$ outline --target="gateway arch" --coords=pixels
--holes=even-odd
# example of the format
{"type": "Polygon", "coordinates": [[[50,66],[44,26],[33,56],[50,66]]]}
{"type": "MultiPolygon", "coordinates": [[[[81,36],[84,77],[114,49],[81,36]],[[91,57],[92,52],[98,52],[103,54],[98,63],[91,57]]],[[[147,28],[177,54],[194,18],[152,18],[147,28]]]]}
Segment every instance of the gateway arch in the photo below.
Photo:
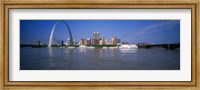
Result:
{"type": "Polygon", "coordinates": [[[70,45],[73,45],[73,38],[71,32],[71,31],[68,24],[64,21],[59,21],[55,23],[52,29],[50,34],[48,47],[51,47],[52,42],[55,28],[58,23],[59,22],[60,22],[64,23],[67,28],[69,32],[70,38],[70,45]]]}

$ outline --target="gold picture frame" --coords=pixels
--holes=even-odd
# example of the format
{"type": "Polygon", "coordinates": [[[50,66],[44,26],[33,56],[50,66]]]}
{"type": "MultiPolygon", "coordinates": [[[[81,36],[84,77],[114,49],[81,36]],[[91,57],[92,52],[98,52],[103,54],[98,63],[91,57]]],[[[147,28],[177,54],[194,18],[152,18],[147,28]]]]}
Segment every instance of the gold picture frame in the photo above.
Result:
{"type": "Polygon", "coordinates": [[[198,18],[199,12],[199,5],[200,1],[193,1],[185,2],[187,1],[165,2],[166,1],[160,2],[156,1],[150,2],[146,1],[148,2],[124,1],[126,2],[120,1],[116,1],[113,0],[109,1],[86,1],[82,2],[78,1],[64,1],[66,2],[58,1],[54,2],[40,1],[28,1],[24,2],[16,1],[17,2],[9,1],[1,1],[1,32],[0,36],[1,36],[0,42],[1,54],[0,65],[1,69],[0,76],[1,74],[0,80],[1,88],[4,89],[20,89],[25,88],[30,89],[34,87],[34,90],[37,89],[39,90],[44,89],[50,89],[52,88],[64,90],[69,89],[110,89],[108,90],[115,89],[182,89],[180,90],[189,89],[200,89],[199,86],[200,82],[198,72],[199,74],[199,58],[198,53],[199,45],[197,39],[198,41],[199,35],[199,16],[198,18]],[[165,82],[157,81],[146,81],[148,82],[142,81],[132,81],[134,82],[126,81],[120,82],[116,81],[108,82],[105,81],[101,82],[96,81],[94,82],[59,82],[46,82],[42,81],[38,82],[24,81],[23,82],[19,81],[10,81],[8,80],[9,70],[8,72],[9,66],[8,60],[9,58],[9,41],[8,43],[9,35],[9,9],[33,9],[37,9],[58,8],[56,9],[65,8],[87,8],[100,9],[113,9],[117,8],[124,9],[129,9],[133,8],[140,9],[183,9],[188,8],[186,9],[191,9],[192,13],[192,18],[191,16],[192,24],[192,81],[188,82],[184,81],[163,81],[165,82]]]}

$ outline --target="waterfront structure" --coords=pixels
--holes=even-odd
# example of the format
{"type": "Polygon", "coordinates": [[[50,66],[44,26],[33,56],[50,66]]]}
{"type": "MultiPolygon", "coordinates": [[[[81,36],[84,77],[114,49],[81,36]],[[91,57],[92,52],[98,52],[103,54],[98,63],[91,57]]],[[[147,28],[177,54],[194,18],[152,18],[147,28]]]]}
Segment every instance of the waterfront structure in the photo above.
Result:
{"type": "Polygon", "coordinates": [[[117,38],[117,43],[121,43],[121,40],[117,38]]]}
{"type": "MultiPolygon", "coordinates": [[[[98,32],[94,32],[93,35],[92,40],[91,38],[81,39],[79,45],[85,45],[83,46],[90,45],[114,45],[129,44],[126,42],[121,43],[121,40],[116,37],[117,36],[112,36],[111,41],[107,42],[108,41],[104,38],[106,37],[100,38],[100,33],[98,32]]],[[[71,32],[69,27],[66,22],[62,21],[60,22],[62,22],[67,26],[70,36],[71,37],[67,38],[66,45],[70,45],[68,46],[74,45],[78,45],[78,42],[74,40],[73,42],[73,40],[71,32]]],[[[54,30],[58,22],[56,23],[55,23],[51,31],[49,42],[48,48],[49,47],[51,47],[51,45],[55,45],[53,37],[54,30]]],[[[60,44],[60,42],[58,42],[59,46],[60,44]]],[[[63,45],[63,41],[62,43],[61,45],[63,45]]]]}
{"type": "Polygon", "coordinates": [[[84,39],[81,39],[80,41],[80,45],[86,45],[84,43],[84,39]]]}
{"type": "Polygon", "coordinates": [[[72,45],[78,45],[78,43],[75,39],[74,41],[74,44],[72,45]]]}
{"type": "Polygon", "coordinates": [[[87,43],[87,39],[84,39],[84,45],[85,45],[89,44],[87,43]]]}
{"type": "Polygon", "coordinates": [[[57,43],[57,45],[62,46],[63,45],[63,41],[62,40],[58,40],[57,43]]]}
{"type": "Polygon", "coordinates": [[[106,43],[107,45],[106,40],[104,36],[102,40],[102,45],[106,45],[106,43]]]}
{"type": "Polygon", "coordinates": [[[137,46],[140,48],[148,48],[146,46],[152,45],[150,44],[152,43],[148,43],[144,42],[145,43],[137,43],[137,46]]]}
{"type": "Polygon", "coordinates": [[[99,43],[99,45],[102,45],[102,40],[100,40],[99,43]]]}
{"type": "Polygon", "coordinates": [[[35,40],[33,43],[33,45],[41,45],[41,44],[40,40],[35,40]]]}
{"type": "Polygon", "coordinates": [[[106,45],[112,45],[111,42],[112,41],[107,41],[106,45]]]}
{"type": "Polygon", "coordinates": [[[86,43],[87,45],[91,45],[91,39],[89,38],[87,38],[87,42],[86,43]]]}
{"type": "MultiPolygon", "coordinates": [[[[51,31],[51,34],[50,34],[48,47],[51,47],[52,44],[54,31],[56,26],[58,22],[56,22],[53,27],[51,31]]],[[[73,39],[70,28],[69,28],[68,24],[64,21],[59,21],[65,24],[69,32],[70,38],[70,45],[73,45],[73,39]]]]}
{"type": "Polygon", "coordinates": [[[119,46],[119,49],[137,49],[139,47],[135,44],[131,44],[131,45],[126,44],[124,45],[119,46]]]}
{"type": "Polygon", "coordinates": [[[113,36],[112,35],[111,42],[112,45],[117,45],[117,37],[113,36]]]}
{"type": "Polygon", "coordinates": [[[120,44],[129,44],[129,42],[123,42],[120,44]]]}
{"type": "Polygon", "coordinates": [[[80,45],[86,46],[84,45],[92,45],[90,44],[91,42],[91,41],[87,39],[81,39],[80,41],[80,45]]]}
{"type": "Polygon", "coordinates": [[[71,40],[72,39],[68,38],[67,39],[66,45],[71,45],[71,40]]]}
{"type": "Polygon", "coordinates": [[[113,46],[114,38],[112,35],[110,42],[113,46]]]}
{"type": "Polygon", "coordinates": [[[94,32],[93,35],[93,44],[95,45],[99,45],[99,39],[100,35],[99,37],[99,32],[94,32]]]}
{"type": "Polygon", "coordinates": [[[121,45],[121,40],[119,39],[117,39],[117,45],[121,45]]]}

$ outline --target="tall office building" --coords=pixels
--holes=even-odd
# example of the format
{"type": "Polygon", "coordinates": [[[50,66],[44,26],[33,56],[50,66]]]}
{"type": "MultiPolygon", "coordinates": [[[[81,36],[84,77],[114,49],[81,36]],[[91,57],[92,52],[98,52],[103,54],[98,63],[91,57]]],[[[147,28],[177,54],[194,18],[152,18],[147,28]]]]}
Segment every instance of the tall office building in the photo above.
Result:
{"type": "Polygon", "coordinates": [[[121,40],[119,39],[117,39],[117,45],[121,45],[121,40]]]}
{"type": "Polygon", "coordinates": [[[99,32],[94,32],[93,35],[93,43],[94,45],[98,45],[99,43],[99,39],[100,35],[99,37],[99,32]]]}
{"type": "Polygon", "coordinates": [[[78,45],[78,43],[75,39],[73,43],[75,43],[72,45],[78,45]]]}
{"type": "Polygon", "coordinates": [[[94,32],[93,34],[93,38],[98,39],[99,39],[99,32],[94,32]]]}
{"type": "Polygon", "coordinates": [[[104,36],[102,40],[102,45],[106,45],[106,40],[104,36]]]}
{"type": "Polygon", "coordinates": [[[121,43],[121,40],[119,39],[117,39],[117,43],[121,43]]]}
{"type": "Polygon", "coordinates": [[[84,45],[84,39],[81,39],[80,41],[80,45],[84,45]]]}
{"type": "Polygon", "coordinates": [[[68,38],[67,39],[66,45],[71,45],[71,40],[72,39],[68,38]]]}
{"type": "Polygon", "coordinates": [[[113,45],[117,45],[117,37],[113,36],[111,38],[111,44],[113,45]]]}
{"type": "Polygon", "coordinates": [[[87,45],[87,39],[81,39],[80,41],[80,45],[87,45]]]}
{"type": "Polygon", "coordinates": [[[87,45],[91,45],[91,39],[89,38],[87,38],[87,45]]]}

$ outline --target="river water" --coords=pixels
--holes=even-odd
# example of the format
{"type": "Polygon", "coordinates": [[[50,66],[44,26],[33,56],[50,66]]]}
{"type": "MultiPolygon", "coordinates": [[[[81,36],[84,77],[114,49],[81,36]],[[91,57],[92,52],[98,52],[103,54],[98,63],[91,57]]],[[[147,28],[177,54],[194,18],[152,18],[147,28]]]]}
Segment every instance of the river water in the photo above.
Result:
{"type": "Polygon", "coordinates": [[[172,50],[161,49],[157,48],[151,49],[107,49],[98,48],[100,49],[94,48],[20,48],[20,70],[180,70],[180,49],[172,50]]]}

